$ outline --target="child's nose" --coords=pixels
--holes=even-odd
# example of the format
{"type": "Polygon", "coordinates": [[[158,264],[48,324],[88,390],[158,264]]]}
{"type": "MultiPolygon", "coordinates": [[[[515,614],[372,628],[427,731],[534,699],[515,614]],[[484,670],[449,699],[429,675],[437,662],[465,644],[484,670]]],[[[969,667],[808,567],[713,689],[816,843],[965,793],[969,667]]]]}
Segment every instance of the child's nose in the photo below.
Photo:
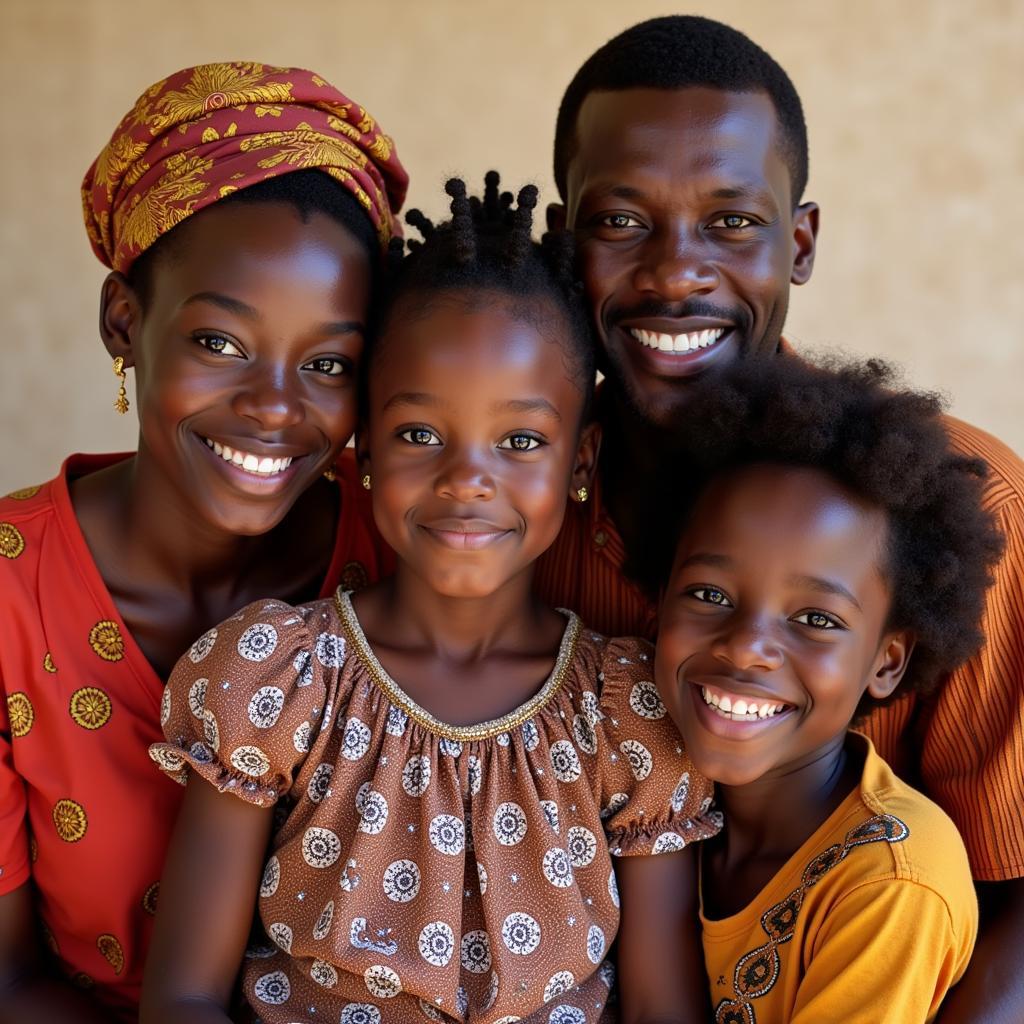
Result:
{"type": "Polygon", "coordinates": [[[301,421],[303,414],[302,405],[287,371],[280,368],[265,368],[251,373],[233,397],[232,406],[237,415],[255,422],[264,430],[279,430],[301,421]]]}
{"type": "Polygon", "coordinates": [[[463,449],[449,451],[435,483],[435,490],[438,495],[457,502],[465,502],[477,500],[490,500],[495,494],[495,481],[488,468],[482,454],[471,450],[463,449]]]}
{"type": "Polygon", "coordinates": [[[735,616],[724,626],[713,645],[713,654],[742,670],[772,671],[781,667],[784,657],[781,645],[777,641],[769,624],[750,617],[735,616]]]}

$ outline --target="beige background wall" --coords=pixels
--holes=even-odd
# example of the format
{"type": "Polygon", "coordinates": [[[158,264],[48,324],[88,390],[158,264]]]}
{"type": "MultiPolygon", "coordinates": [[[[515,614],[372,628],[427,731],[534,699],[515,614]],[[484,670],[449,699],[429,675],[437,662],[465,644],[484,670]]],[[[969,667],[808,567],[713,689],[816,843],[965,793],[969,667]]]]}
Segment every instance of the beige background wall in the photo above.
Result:
{"type": "MultiPolygon", "coordinates": [[[[592,50],[634,20],[674,11],[669,4],[618,0],[432,0],[275,0],[0,0],[0,99],[4,155],[0,165],[0,341],[4,357],[0,366],[0,491],[49,477],[66,451],[131,448],[134,426],[111,411],[117,388],[95,327],[98,290],[104,272],[89,250],[80,218],[78,188],[82,174],[123,113],[150,82],[186,64],[223,59],[253,59],[314,68],[370,109],[395,138],[412,178],[411,201],[437,214],[444,175],[457,170],[477,180],[494,165],[511,185],[532,178],[551,199],[550,150],[557,102],[575,69],[592,50]]],[[[804,101],[812,140],[809,196],[823,205],[822,236],[814,279],[793,295],[788,334],[799,342],[889,355],[904,364],[915,382],[949,392],[955,411],[1023,450],[1024,314],[1024,72],[1024,4],[1019,0],[857,0],[720,0],[689,5],[748,32],[788,69],[804,101]]]]}

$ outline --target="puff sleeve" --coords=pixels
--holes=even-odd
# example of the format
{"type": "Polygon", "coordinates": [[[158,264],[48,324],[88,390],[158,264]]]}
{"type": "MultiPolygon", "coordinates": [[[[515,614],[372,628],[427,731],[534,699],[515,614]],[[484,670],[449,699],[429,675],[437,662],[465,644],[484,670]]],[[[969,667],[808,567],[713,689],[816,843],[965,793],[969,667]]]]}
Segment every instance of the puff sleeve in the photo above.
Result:
{"type": "Polygon", "coordinates": [[[316,614],[316,606],[300,610],[278,601],[262,601],[250,605],[198,639],[176,665],[162,696],[161,723],[167,741],[150,746],[150,756],[161,769],[183,784],[193,771],[221,790],[263,807],[272,805],[291,788],[323,721],[328,720],[328,671],[335,677],[345,647],[342,639],[323,632],[314,640],[305,617],[316,614]]]}
{"type": "Polygon", "coordinates": [[[680,850],[690,843],[716,835],[722,824],[720,813],[711,810],[713,791],[712,783],[696,771],[684,749],[683,742],[659,696],[653,680],[653,647],[644,640],[628,638],[608,640],[601,667],[597,731],[603,735],[600,784],[602,815],[611,853],[615,856],[650,855],[680,850]]]}

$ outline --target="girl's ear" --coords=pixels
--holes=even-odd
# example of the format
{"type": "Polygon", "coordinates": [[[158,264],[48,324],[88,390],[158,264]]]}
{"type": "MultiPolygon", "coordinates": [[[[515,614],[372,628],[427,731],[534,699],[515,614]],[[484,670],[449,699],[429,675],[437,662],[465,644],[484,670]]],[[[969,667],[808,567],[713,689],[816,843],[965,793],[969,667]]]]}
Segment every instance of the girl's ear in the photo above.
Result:
{"type": "Polygon", "coordinates": [[[584,427],[580,436],[570,484],[570,496],[578,501],[580,488],[592,489],[592,482],[595,474],[601,442],[601,428],[597,422],[593,421],[584,427]]]}
{"type": "Polygon", "coordinates": [[[104,280],[101,291],[99,317],[99,331],[105,347],[112,358],[122,357],[126,367],[135,365],[133,346],[142,318],[142,307],[137,295],[122,273],[112,271],[104,280]]]}
{"type": "Polygon", "coordinates": [[[879,700],[889,697],[896,689],[904,675],[915,644],[915,636],[909,631],[897,631],[884,638],[877,657],[873,672],[867,687],[867,693],[872,697],[879,700]]]}

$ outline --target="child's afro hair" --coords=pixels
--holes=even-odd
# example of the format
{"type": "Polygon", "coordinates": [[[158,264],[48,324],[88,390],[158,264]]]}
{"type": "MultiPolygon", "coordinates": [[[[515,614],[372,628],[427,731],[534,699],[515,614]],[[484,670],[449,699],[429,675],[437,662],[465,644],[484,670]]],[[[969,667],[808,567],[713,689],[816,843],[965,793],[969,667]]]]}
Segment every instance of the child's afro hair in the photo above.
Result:
{"type": "MultiPolygon", "coordinates": [[[[979,649],[984,639],[979,627],[992,571],[1002,552],[1003,540],[994,516],[982,506],[988,466],[980,459],[964,456],[954,448],[943,424],[941,399],[936,395],[902,388],[894,369],[881,361],[808,363],[791,355],[745,360],[695,383],[674,426],[670,479],[660,494],[650,496],[656,509],[663,509],[660,538],[637,556],[637,569],[649,585],[663,584],[670,570],[674,546],[701,493],[714,478],[756,462],[813,468],[830,475],[856,495],[885,512],[889,528],[885,573],[893,599],[887,628],[911,630],[917,641],[904,679],[895,692],[928,692],[979,649]]],[[[874,702],[869,698],[858,711],[864,714],[874,702]]]]}

